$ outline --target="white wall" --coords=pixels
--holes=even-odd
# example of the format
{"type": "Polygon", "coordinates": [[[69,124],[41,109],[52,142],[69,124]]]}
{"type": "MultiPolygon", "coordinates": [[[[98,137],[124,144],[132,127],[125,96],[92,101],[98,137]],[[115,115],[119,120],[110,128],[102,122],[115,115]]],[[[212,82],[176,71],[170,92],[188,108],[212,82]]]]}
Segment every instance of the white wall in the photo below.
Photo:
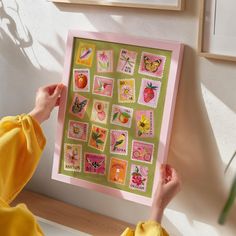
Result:
{"type": "MultiPolygon", "coordinates": [[[[234,63],[209,60],[197,56],[196,51],[197,42],[199,1],[188,0],[185,12],[175,12],[151,10],[140,10],[104,7],[56,5],[44,0],[2,0],[0,4],[0,69],[1,73],[0,86],[0,116],[11,115],[29,111],[33,107],[35,91],[39,86],[60,81],[63,69],[63,63],[65,52],[65,43],[68,29],[74,29],[104,32],[114,32],[156,38],[180,41],[186,44],[182,75],[177,102],[169,156],[169,162],[177,168],[183,180],[183,190],[172,203],[166,212],[163,223],[171,235],[198,235],[205,236],[235,235],[236,229],[236,209],[235,205],[225,226],[218,226],[217,218],[227,194],[232,176],[232,171],[224,178],[223,173],[224,166],[236,148],[236,68],[234,63]]],[[[50,179],[51,174],[56,122],[56,110],[50,120],[43,125],[48,142],[39,166],[33,178],[28,187],[33,190],[109,216],[133,223],[148,217],[149,208],[144,206],[55,181],[50,179]]]]}

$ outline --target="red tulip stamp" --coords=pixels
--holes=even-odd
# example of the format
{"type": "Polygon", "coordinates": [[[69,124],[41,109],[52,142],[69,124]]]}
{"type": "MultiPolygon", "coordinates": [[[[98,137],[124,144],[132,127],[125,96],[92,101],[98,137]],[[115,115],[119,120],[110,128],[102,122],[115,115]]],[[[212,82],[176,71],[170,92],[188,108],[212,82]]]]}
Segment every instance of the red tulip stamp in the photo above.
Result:
{"type": "Polygon", "coordinates": [[[75,93],[73,99],[70,109],[70,113],[77,117],[81,119],[83,119],[84,116],[86,112],[87,106],[88,108],[89,99],[88,99],[85,97],[76,93],[76,95],[75,93]]]}
{"type": "Polygon", "coordinates": [[[73,88],[74,92],[79,92],[77,91],[84,92],[89,92],[90,90],[90,73],[89,69],[74,69],[73,72],[73,88]]]}
{"type": "Polygon", "coordinates": [[[148,79],[142,79],[138,101],[139,104],[145,105],[150,107],[155,108],[157,107],[159,97],[161,86],[161,82],[148,79]]]}
{"type": "Polygon", "coordinates": [[[103,51],[98,50],[97,53],[97,71],[98,73],[113,72],[113,50],[101,50],[103,51]]]}
{"type": "Polygon", "coordinates": [[[99,95],[101,96],[112,97],[113,94],[114,80],[113,78],[104,77],[96,75],[94,77],[93,90],[93,94],[99,95]]]}
{"type": "Polygon", "coordinates": [[[142,52],[139,69],[139,73],[142,74],[154,77],[161,78],[163,77],[164,67],[166,59],[166,57],[149,53],[145,52],[142,52]]]}
{"type": "Polygon", "coordinates": [[[124,130],[110,130],[110,153],[122,155],[127,155],[128,149],[128,131],[124,130]]]}
{"type": "Polygon", "coordinates": [[[64,169],[68,171],[80,172],[81,170],[82,151],[82,146],[78,144],[79,145],[71,144],[65,144],[64,147],[64,169]]]}
{"type": "Polygon", "coordinates": [[[99,123],[106,124],[107,122],[109,107],[109,102],[101,101],[103,100],[98,100],[94,99],[92,110],[91,121],[97,122],[99,123]]]}
{"type": "Polygon", "coordinates": [[[132,160],[144,162],[148,163],[152,163],[154,150],[154,144],[146,142],[135,140],[133,140],[132,143],[131,158],[132,160]]]}
{"type": "Polygon", "coordinates": [[[88,130],[88,123],[80,122],[71,120],[69,121],[68,130],[68,138],[70,138],[76,140],[87,142],[88,130]]]}
{"type": "Polygon", "coordinates": [[[112,124],[130,128],[132,123],[133,109],[131,108],[126,107],[113,104],[112,106],[111,121],[110,121],[112,124]]]}
{"type": "Polygon", "coordinates": [[[88,146],[89,146],[95,149],[102,151],[104,151],[105,145],[106,147],[106,142],[108,134],[108,130],[102,127],[94,125],[92,125],[91,131],[89,139],[88,146]]]}
{"type": "Polygon", "coordinates": [[[131,75],[133,75],[136,62],[137,52],[133,51],[129,51],[125,49],[121,49],[120,52],[119,59],[117,67],[117,71],[123,73],[131,75]]]}
{"type": "Polygon", "coordinates": [[[106,167],[106,155],[97,154],[93,153],[85,153],[84,156],[84,172],[87,173],[96,174],[105,175],[106,167]]]}
{"type": "Polygon", "coordinates": [[[139,190],[145,192],[146,192],[147,183],[148,177],[148,167],[133,164],[131,165],[131,169],[130,180],[129,187],[134,190],[139,190]]]}

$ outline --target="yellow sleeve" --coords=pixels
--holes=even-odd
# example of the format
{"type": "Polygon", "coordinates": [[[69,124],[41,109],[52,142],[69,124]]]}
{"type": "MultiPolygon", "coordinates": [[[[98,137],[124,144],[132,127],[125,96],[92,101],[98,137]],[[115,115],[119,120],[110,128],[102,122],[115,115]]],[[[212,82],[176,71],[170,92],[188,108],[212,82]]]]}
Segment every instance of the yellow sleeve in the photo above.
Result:
{"type": "Polygon", "coordinates": [[[5,117],[0,122],[0,235],[9,236],[42,236],[43,234],[33,215],[24,204],[20,204],[15,207],[10,207],[9,204],[23,188],[32,176],[36,168],[46,141],[40,126],[33,118],[28,115],[21,115],[14,117],[5,117]]]}
{"type": "Polygon", "coordinates": [[[7,203],[10,203],[22,189],[32,176],[36,168],[46,141],[40,126],[35,120],[28,115],[21,115],[14,117],[7,117],[3,118],[0,122],[0,198],[7,203]]]}
{"type": "Polygon", "coordinates": [[[160,224],[154,221],[148,221],[144,222],[139,222],[137,225],[135,230],[128,228],[120,235],[122,236],[169,236],[169,234],[164,230],[166,229],[162,228],[160,224]]]}

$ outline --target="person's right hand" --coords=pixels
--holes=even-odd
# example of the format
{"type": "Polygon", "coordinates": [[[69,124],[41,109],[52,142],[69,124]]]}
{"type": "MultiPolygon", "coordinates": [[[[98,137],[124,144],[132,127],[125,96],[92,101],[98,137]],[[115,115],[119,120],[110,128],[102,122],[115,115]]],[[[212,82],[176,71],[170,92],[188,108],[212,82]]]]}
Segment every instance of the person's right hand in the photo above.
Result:
{"type": "Polygon", "coordinates": [[[159,165],[159,169],[158,184],[155,194],[152,206],[151,216],[150,219],[156,221],[161,222],[162,217],[164,210],[169,203],[180,190],[181,188],[181,183],[176,171],[174,168],[167,164],[161,164],[163,165],[159,165]]]}
{"type": "Polygon", "coordinates": [[[60,102],[60,96],[64,86],[63,84],[52,84],[54,85],[49,85],[44,87],[40,87],[37,92],[35,101],[35,105],[34,109],[28,114],[30,115],[36,119],[40,124],[46,120],[50,117],[51,112],[55,106],[58,106],[60,102]]]}

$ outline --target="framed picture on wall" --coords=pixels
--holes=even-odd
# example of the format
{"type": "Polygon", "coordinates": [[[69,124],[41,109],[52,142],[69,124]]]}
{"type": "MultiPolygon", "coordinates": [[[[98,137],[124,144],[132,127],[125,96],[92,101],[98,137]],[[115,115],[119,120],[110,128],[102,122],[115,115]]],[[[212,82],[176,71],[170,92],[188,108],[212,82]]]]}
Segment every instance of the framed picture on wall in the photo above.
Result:
{"type": "Polygon", "coordinates": [[[235,22],[235,18],[236,0],[230,0],[226,1],[222,0],[201,0],[200,17],[199,25],[199,29],[198,50],[200,55],[208,58],[219,59],[223,60],[236,61],[236,27],[234,27],[235,22]]]}
{"type": "Polygon", "coordinates": [[[68,35],[63,81],[66,87],[62,94],[59,110],[53,167],[52,178],[71,184],[76,185],[147,205],[151,205],[154,192],[157,182],[157,162],[162,163],[166,162],[173,118],[183,51],[183,45],[179,43],[139,38],[117,34],[74,31],[70,31],[68,35]]]}
{"type": "Polygon", "coordinates": [[[143,8],[155,9],[172,10],[183,10],[184,6],[184,1],[186,0],[149,0],[145,1],[139,0],[48,0],[53,2],[68,3],[79,4],[92,5],[111,6],[124,7],[143,8]]]}

